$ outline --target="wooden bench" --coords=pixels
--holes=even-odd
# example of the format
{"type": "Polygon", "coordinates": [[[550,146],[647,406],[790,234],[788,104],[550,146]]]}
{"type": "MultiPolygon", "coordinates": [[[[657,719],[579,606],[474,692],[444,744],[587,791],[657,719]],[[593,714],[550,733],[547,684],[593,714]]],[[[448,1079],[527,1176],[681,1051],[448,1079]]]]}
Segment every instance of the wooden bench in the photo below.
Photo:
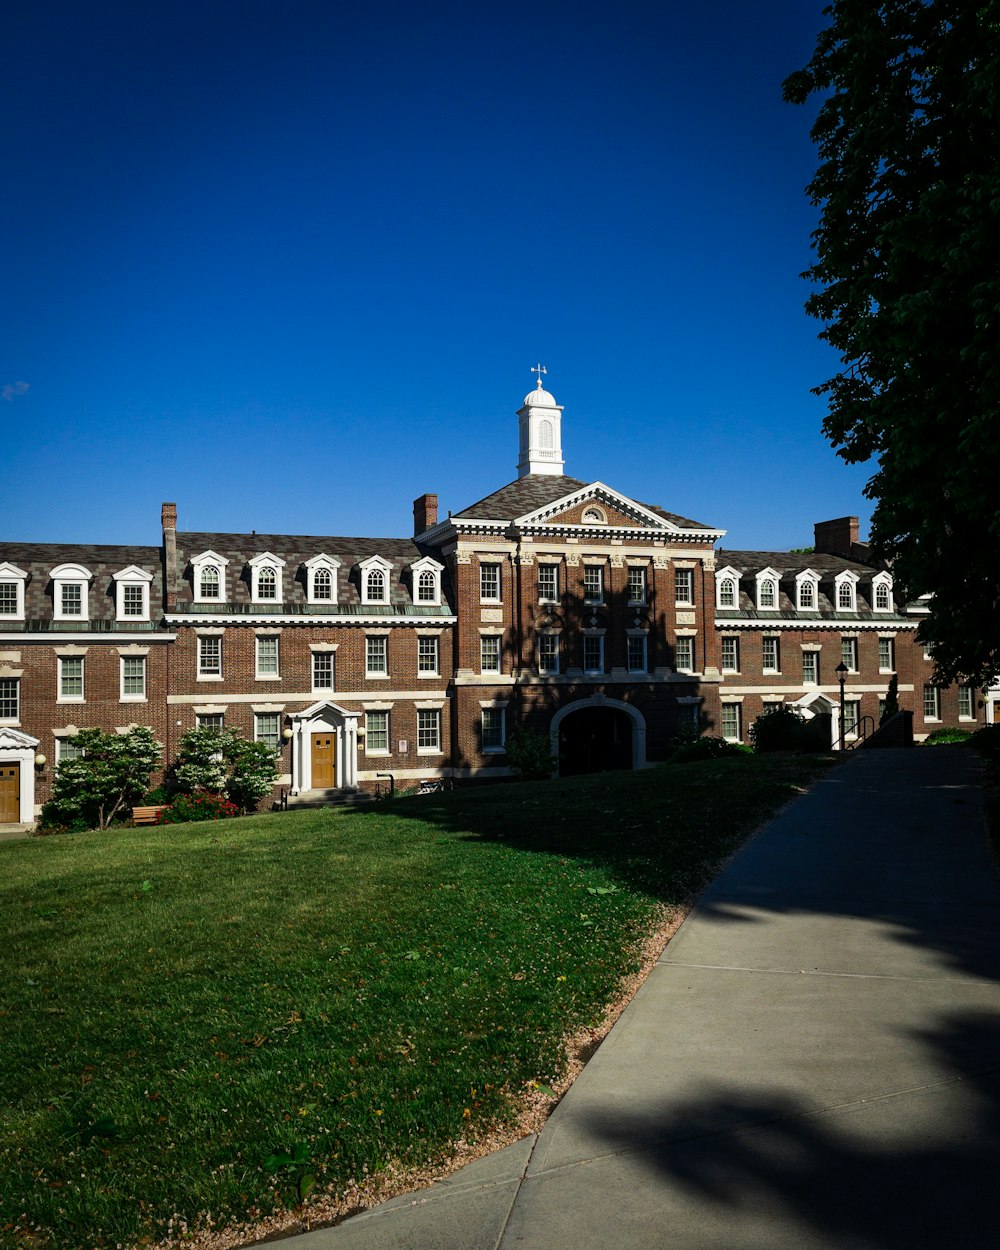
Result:
{"type": "Polygon", "coordinates": [[[132,810],[132,817],[133,825],[146,825],[155,824],[159,815],[168,805],[159,805],[140,807],[134,807],[132,810]]]}

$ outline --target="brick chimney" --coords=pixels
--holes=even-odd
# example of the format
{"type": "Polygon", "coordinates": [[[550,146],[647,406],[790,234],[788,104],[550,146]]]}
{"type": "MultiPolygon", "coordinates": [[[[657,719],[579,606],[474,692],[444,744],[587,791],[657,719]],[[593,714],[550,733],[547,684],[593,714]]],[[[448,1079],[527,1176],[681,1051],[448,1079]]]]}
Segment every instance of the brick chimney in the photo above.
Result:
{"type": "Polygon", "coordinates": [[[814,523],[814,546],[816,553],[834,555],[849,559],[853,558],[853,551],[858,542],[859,530],[859,518],[854,515],[840,518],[814,523]]]}
{"type": "Polygon", "coordinates": [[[418,536],[438,523],[438,495],[426,493],[413,501],[414,536],[418,536]]]}
{"type": "Polygon", "coordinates": [[[165,611],[174,611],[176,607],[177,592],[176,587],[176,566],[177,562],[176,551],[177,503],[163,502],[161,510],[161,522],[163,535],[164,571],[165,578],[164,593],[165,611]]]}

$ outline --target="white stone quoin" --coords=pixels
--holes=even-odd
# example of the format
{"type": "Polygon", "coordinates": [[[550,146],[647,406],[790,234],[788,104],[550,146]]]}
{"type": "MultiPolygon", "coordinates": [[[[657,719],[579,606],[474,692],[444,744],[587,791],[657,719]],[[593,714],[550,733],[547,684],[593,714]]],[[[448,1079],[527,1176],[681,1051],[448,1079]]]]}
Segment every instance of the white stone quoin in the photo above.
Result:
{"type": "Polygon", "coordinates": [[[542,388],[541,367],[538,368],[537,389],[526,396],[522,408],[518,411],[520,443],[518,467],[518,478],[533,474],[563,475],[564,461],[561,449],[561,416],[564,408],[557,404],[553,396],[542,388]]]}

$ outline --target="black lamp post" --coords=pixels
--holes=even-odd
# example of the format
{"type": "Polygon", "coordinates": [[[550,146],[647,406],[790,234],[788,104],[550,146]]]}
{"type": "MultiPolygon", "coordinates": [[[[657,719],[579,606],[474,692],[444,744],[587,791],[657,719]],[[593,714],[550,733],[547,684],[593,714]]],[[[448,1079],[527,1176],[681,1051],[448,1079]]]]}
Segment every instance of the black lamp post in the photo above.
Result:
{"type": "Polygon", "coordinates": [[[840,692],[840,719],[839,742],[839,748],[842,752],[845,747],[845,724],[844,720],[845,712],[845,683],[846,675],[849,670],[845,663],[842,661],[837,665],[835,670],[838,676],[840,692]]]}

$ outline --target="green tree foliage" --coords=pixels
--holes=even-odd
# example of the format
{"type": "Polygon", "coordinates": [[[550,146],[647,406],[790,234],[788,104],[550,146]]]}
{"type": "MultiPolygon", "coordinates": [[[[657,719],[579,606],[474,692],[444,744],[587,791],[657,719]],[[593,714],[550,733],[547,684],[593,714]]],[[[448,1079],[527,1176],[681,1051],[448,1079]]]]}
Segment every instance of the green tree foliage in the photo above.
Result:
{"type": "Polygon", "coordinates": [[[507,759],[512,769],[525,780],[540,780],[550,778],[557,762],[553,756],[549,736],[529,728],[521,728],[510,736],[506,744],[507,759]]]}
{"type": "Polygon", "coordinates": [[[998,410],[1000,406],[1000,162],[998,140],[1000,85],[1000,0],[834,0],[810,63],[784,82],[785,99],[800,104],[816,93],[823,99],[811,133],[821,162],[806,192],[822,212],[813,236],[816,260],[805,276],[817,284],[806,309],[826,323],[821,335],[840,353],[843,368],[815,391],[829,398],[824,431],[847,462],[879,461],[865,493],[877,502],[872,523],[872,545],[910,595],[933,594],[933,610],[920,635],[932,648],[940,681],[961,677],[982,686],[1000,672],[1000,539],[998,410]]]}
{"type": "Polygon", "coordinates": [[[160,765],[162,748],[147,727],[134,727],[122,734],[106,733],[98,729],[84,729],[70,740],[83,751],[83,756],[64,761],[58,768],[51,798],[43,807],[41,822],[43,827],[106,828],[118,817],[125,815],[142,797],[148,789],[151,774],[160,765]]]}
{"type": "Polygon", "coordinates": [[[885,722],[899,713],[900,709],[898,698],[898,677],[896,673],[893,673],[889,682],[886,695],[884,709],[880,718],[880,724],[885,722]]]}
{"type": "Polygon", "coordinates": [[[197,728],[188,732],[181,738],[177,759],[171,772],[172,784],[181,793],[207,792],[226,796],[243,811],[253,810],[264,796],[271,792],[277,771],[276,755],[267,743],[247,740],[234,730],[197,728]]]}

